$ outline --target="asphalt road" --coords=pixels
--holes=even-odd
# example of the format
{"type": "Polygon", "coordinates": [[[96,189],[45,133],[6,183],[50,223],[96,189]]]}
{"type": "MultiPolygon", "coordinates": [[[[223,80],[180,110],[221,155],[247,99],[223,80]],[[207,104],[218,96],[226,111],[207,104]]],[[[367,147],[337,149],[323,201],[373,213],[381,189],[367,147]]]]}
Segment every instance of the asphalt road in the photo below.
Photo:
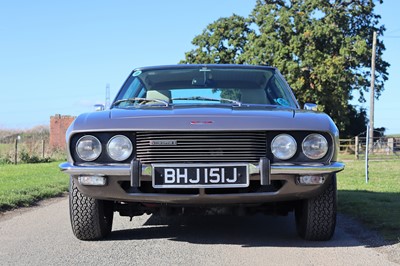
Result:
{"type": "Polygon", "coordinates": [[[298,238],[295,232],[293,216],[283,217],[257,216],[249,217],[200,217],[159,219],[158,217],[148,216],[135,217],[131,223],[128,218],[116,215],[112,233],[106,240],[90,242],[80,241],[73,236],[70,228],[68,210],[68,202],[66,198],[60,198],[42,203],[39,207],[13,211],[0,216],[0,265],[169,265],[364,265],[400,265],[400,245],[386,245],[373,234],[364,230],[345,217],[339,217],[337,230],[333,239],[327,242],[307,242],[298,238]]]}

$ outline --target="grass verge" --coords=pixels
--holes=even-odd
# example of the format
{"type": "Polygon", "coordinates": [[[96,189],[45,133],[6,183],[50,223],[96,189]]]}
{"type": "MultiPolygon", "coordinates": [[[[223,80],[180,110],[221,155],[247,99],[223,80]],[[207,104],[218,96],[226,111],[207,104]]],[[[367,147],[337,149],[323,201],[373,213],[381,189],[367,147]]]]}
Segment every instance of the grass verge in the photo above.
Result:
{"type": "Polygon", "coordinates": [[[387,240],[400,242],[400,160],[384,161],[371,161],[369,167],[369,183],[365,182],[365,161],[359,161],[347,161],[345,170],[338,174],[338,208],[340,212],[347,214],[359,220],[371,229],[379,231],[387,240]]]}
{"type": "Polygon", "coordinates": [[[36,202],[43,199],[53,197],[59,195],[68,190],[69,177],[60,171],[58,167],[59,162],[55,162],[51,163],[27,164],[11,165],[5,164],[0,166],[0,211],[10,210],[17,207],[30,206],[36,202]]]}

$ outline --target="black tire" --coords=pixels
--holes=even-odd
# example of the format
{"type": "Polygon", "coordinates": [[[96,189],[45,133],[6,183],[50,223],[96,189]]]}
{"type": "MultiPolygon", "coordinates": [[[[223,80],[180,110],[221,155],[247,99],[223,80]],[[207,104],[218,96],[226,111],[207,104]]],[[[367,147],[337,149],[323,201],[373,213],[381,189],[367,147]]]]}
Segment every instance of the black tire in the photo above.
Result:
{"type": "Polygon", "coordinates": [[[331,239],[334,233],[336,225],[337,205],[337,197],[336,176],[334,173],[329,180],[329,184],[321,194],[313,198],[301,201],[295,210],[296,225],[299,236],[306,240],[315,241],[326,241],[331,239]]]}
{"type": "Polygon", "coordinates": [[[70,179],[69,202],[71,224],[74,235],[81,240],[97,240],[105,237],[112,231],[113,213],[113,202],[99,200],[84,196],[78,189],[72,176],[70,179]]]}

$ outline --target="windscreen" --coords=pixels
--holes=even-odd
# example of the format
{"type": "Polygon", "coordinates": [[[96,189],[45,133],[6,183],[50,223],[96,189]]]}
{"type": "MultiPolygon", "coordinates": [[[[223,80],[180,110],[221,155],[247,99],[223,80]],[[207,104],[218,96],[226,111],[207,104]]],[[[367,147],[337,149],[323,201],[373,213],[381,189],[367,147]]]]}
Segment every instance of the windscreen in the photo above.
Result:
{"type": "Polygon", "coordinates": [[[144,106],[157,106],[196,105],[204,105],[208,104],[219,105],[275,105],[296,108],[296,103],[290,91],[290,89],[279,73],[274,68],[231,68],[196,67],[192,68],[173,68],[169,69],[141,70],[134,71],[119,93],[116,99],[115,107],[144,106]]]}

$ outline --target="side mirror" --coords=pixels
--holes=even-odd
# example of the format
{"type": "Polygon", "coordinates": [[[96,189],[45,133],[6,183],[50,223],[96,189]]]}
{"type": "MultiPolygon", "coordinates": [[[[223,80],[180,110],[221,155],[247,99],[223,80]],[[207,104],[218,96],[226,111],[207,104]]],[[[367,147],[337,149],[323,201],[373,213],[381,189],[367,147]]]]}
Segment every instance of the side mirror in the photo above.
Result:
{"type": "Polygon", "coordinates": [[[313,103],[305,103],[304,105],[304,109],[307,110],[317,111],[318,107],[318,105],[313,103]]]}
{"type": "Polygon", "coordinates": [[[102,104],[95,104],[94,106],[94,110],[97,111],[101,111],[105,110],[105,106],[102,104]]]}

